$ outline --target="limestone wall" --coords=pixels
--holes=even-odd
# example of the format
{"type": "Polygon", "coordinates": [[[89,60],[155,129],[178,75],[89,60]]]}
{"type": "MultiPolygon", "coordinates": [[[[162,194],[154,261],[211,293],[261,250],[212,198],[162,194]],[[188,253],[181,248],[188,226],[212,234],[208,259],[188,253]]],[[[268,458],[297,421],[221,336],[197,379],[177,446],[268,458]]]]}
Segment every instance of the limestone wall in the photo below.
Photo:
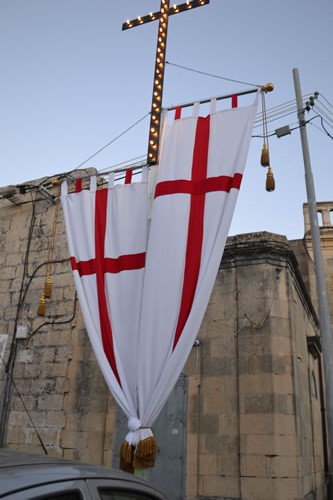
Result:
{"type": "MultiPolygon", "coordinates": [[[[0,286],[2,338],[6,345],[0,367],[2,390],[2,444],[12,448],[42,451],[43,445],[48,453],[104,464],[111,465],[115,405],[102,377],[87,337],[76,296],[69,260],[61,210],[55,223],[56,203],[50,202],[36,188],[40,180],[26,188],[27,192],[0,201],[1,232],[0,253],[0,286]],[[49,269],[50,245],[54,223],[56,228],[54,249],[52,253],[52,297],[46,300],[45,316],[38,316],[37,312],[49,269]],[[27,338],[15,338],[17,332],[21,333],[22,328],[27,330],[27,338]]],[[[58,188],[47,182],[47,188],[53,197],[58,194],[58,188]]]]}
{"type": "Polygon", "coordinates": [[[317,336],[318,325],[304,286],[300,284],[296,263],[285,238],[263,233],[230,238],[206,315],[199,335],[201,352],[193,351],[186,367],[193,378],[189,399],[189,424],[187,489],[191,499],[200,498],[258,500],[301,499],[315,491],[318,499],[324,497],[325,471],[321,414],[319,361],[308,350],[307,336],[317,336]],[[310,376],[317,385],[316,396],[310,393],[310,376]]]}
{"type": "MultiPolygon", "coordinates": [[[[275,500],[296,500],[316,492],[317,500],[323,499],[324,470],[323,425],[321,410],[320,352],[314,347],[309,350],[309,338],[316,345],[318,330],[317,318],[308,293],[311,288],[304,285],[296,259],[286,238],[268,233],[257,233],[230,238],[199,335],[185,368],[188,381],[186,460],[186,500],[193,500],[275,500]]],[[[111,466],[116,407],[101,375],[86,334],[76,297],[69,261],[61,211],[56,224],[56,235],[52,261],[53,289],[51,298],[46,300],[46,316],[37,316],[37,310],[44,287],[56,206],[41,195],[36,181],[22,194],[16,191],[8,197],[0,197],[0,316],[1,320],[0,345],[3,355],[0,365],[1,445],[18,449],[42,451],[42,445],[49,453],[111,466]],[[22,334],[22,328],[28,332],[26,339],[15,338],[16,333],[22,334]]],[[[47,180],[43,182],[53,196],[57,189],[47,180]]],[[[303,269],[310,269],[303,254],[303,269]]]]}

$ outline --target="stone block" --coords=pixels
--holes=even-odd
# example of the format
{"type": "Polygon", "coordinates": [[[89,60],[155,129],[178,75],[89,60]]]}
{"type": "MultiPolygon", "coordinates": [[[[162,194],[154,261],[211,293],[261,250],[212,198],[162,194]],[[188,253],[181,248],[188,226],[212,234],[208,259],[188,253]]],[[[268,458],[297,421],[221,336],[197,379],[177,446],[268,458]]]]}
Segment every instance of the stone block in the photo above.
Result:
{"type": "Polygon", "coordinates": [[[200,454],[199,459],[199,468],[198,473],[199,471],[200,476],[206,476],[204,475],[214,476],[218,475],[218,469],[217,456],[213,454],[200,454]]]}
{"type": "Polygon", "coordinates": [[[274,433],[275,425],[275,416],[272,414],[240,414],[240,430],[241,434],[249,434],[260,435],[262,434],[266,435],[270,435],[274,433]]]}
{"type": "Polygon", "coordinates": [[[257,414],[268,413],[274,413],[274,396],[272,393],[262,394],[258,393],[260,394],[244,395],[241,399],[240,411],[243,413],[257,414]]]}
{"type": "Polygon", "coordinates": [[[22,427],[14,426],[16,427],[8,426],[7,430],[6,439],[6,443],[11,444],[28,444],[31,442],[30,439],[31,434],[33,430],[33,429],[26,426],[22,427]]]}
{"type": "Polygon", "coordinates": [[[210,475],[206,476],[200,476],[198,481],[199,491],[199,497],[208,498],[212,497],[219,498],[239,498],[240,493],[239,490],[239,482],[238,478],[234,477],[229,477],[213,476],[210,475]]]}
{"type": "Polygon", "coordinates": [[[41,410],[47,410],[45,411],[52,410],[62,410],[64,405],[64,400],[63,395],[53,394],[49,396],[40,396],[38,399],[38,408],[41,410]]]}
{"type": "Polygon", "coordinates": [[[24,375],[26,379],[30,379],[29,378],[33,379],[39,377],[41,373],[41,365],[39,364],[34,364],[30,363],[32,364],[26,364],[23,366],[24,370],[24,375]]]}
{"type": "Polygon", "coordinates": [[[214,434],[215,436],[218,432],[219,428],[219,418],[217,414],[205,414],[200,417],[200,432],[204,435],[209,435],[214,434]]]}
{"type": "MultiPolygon", "coordinates": [[[[259,477],[241,477],[241,484],[242,500],[275,500],[281,499],[285,500],[286,497],[284,495],[280,496],[276,496],[275,491],[275,486],[273,481],[271,478],[259,477]]],[[[298,497],[296,497],[292,500],[294,500],[298,497]]]]}
{"type": "Polygon", "coordinates": [[[243,373],[240,377],[240,390],[241,394],[249,395],[249,394],[272,393],[273,387],[273,378],[271,373],[257,373],[253,374],[243,373]]]}
{"type": "Polygon", "coordinates": [[[62,411],[48,411],[46,415],[46,426],[51,427],[58,427],[63,428],[65,427],[66,419],[66,414],[62,411]]]}
{"type": "Polygon", "coordinates": [[[289,435],[283,435],[285,436],[280,435],[275,437],[275,449],[276,455],[281,455],[293,457],[298,455],[298,450],[297,443],[296,439],[289,435]]]}
{"type": "Polygon", "coordinates": [[[296,478],[280,478],[274,482],[275,490],[275,497],[278,499],[282,498],[285,500],[303,499],[304,497],[303,491],[300,490],[301,482],[296,478]]]}
{"type": "Polygon", "coordinates": [[[45,394],[51,395],[55,393],[56,382],[56,378],[47,378],[43,379],[33,379],[31,382],[31,391],[32,393],[38,395],[42,395],[40,394],[47,395],[45,394]]]}
{"type": "Polygon", "coordinates": [[[295,415],[291,414],[286,415],[280,414],[275,414],[274,417],[275,433],[276,431],[277,436],[291,436],[295,437],[296,435],[296,422],[295,415]]]}
{"type": "Polygon", "coordinates": [[[46,362],[41,365],[41,377],[65,377],[67,373],[68,361],[63,361],[65,362],[46,362]]]}
{"type": "Polygon", "coordinates": [[[298,475],[298,456],[289,456],[282,455],[278,456],[266,457],[266,466],[271,472],[271,477],[284,478],[296,478],[298,475]]]}
{"type": "Polygon", "coordinates": [[[61,436],[60,443],[63,448],[68,449],[66,448],[77,449],[87,449],[89,434],[88,432],[69,431],[65,429],[61,432],[61,436]]]}
{"type": "Polygon", "coordinates": [[[26,412],[22,411],[16,411],[14,410],[9,413],[8,425],[11,427],[24,427],[29,425],[30,423],[29,418],[26,412]]]}
{"type": "Polygon", "coordinates": [[[266,477],[266,460],[264,455],[260,456],[248,455],[241,455],[240,461],[241,473],[241,477],[266,477]]]}
{"type": "MultiPolygon", "coordinates": [[[[38,429],[38,432],[40,437],[42,441],[45,446],[57,446],[59,445],[59,441],[60,435],[57,429],[53,428],[47,428],[43,427],[45,428],[38,429]]],[[[38,438],[37,434],[35,430],[31,435],[31,443],[34,444],[40,443],[39,436],[38,438]]]]}
{"type": "Polygon", "coordinates": [[[55,361],[56,363],[61,362],[68,361],[66,360],[72,359],[72,347],[69,345],[65,345],[67,346],[60,346],[56,347],[55,354],[55,361]]]}
{"type": "Polygon", "coordinates": [[[265,434],[259,435],[247,434],[241,435],[240,444],[240,449],[241,455],[251,455],[258,456],[271,455],[278,454],[276,448],[275,437],[273,433],[272,434],[264,435],[265,434]]]}
{"type": "Polygon", "coordinates": [[[200,451],[209,454],[218,456],[219,455],[223,455],[238,456],[239,452],[239,438],[237,434],[233,436],[228,434],[224,435],[217,434],[219,435],[203,435],[201,440],[201,434],[200,437],[200,451]]]}

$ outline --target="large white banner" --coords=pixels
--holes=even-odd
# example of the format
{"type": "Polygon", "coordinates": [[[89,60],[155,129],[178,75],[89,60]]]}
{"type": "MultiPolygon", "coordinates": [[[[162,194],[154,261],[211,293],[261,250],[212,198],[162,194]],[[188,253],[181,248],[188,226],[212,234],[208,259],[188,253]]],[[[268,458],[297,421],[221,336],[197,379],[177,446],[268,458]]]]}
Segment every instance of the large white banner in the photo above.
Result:
{"type": "Polygon", "coordinates": [[[66,183],[62,188],[62,203],[74,277],[87,331],[103,374],[115,398],[129,419],[129,429],[122,455],[123,462],[127,462],[127,468],[153,465],[156,448],[151,427],[165,403],[183,368],[197,334],[207,306],[221,260],[246,162],[258,100],[258,94],[252,105],[215,112],[205,117],[188,117],[173,121],[164,131],[162,149],[154,195],[151,225],[148,225],[148,183],[146,177],[140,182],[122,185],[110,183],[107,188],[96,189],[96,180],[92,181],[90,190],[68,194],[66,183]]]}

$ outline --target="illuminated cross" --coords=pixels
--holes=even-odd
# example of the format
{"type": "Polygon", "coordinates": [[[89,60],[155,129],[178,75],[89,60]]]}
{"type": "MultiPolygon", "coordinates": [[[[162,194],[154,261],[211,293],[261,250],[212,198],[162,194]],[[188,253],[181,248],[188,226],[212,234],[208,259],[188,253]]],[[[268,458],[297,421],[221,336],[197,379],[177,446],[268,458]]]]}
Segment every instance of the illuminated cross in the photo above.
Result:
{"type": "Polygon", "coordinates": [[[208,4],[211,0],[188,0],[185,4],[169,6],[171,0],[161,0],[160,11],[141,17],[123,23],[122,30],[128,29],[159,19],[154,78],[151,112],[149,137],[147,162],[152,165],[157,163],[158,157],[162,99],[165,64],[166,45],[167,40],[168,17],[175,14],[208,4]]]}

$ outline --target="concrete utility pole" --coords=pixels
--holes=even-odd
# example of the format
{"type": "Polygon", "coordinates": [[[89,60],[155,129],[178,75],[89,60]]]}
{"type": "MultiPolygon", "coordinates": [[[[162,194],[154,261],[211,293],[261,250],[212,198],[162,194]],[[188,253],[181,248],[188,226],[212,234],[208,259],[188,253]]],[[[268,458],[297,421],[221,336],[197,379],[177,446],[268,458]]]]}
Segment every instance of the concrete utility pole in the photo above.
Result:
{"type": "Polygon", "coordinates": [[[314,185],[310,159],[306,128],[306,121],[304,118],[304,107],[302,101],[302,97],[300,81],[298,69],[294,68],[293,73],[296,98],[304,164],[306,186],[309,210],[316,279],[318,301],[319,307],[320,335],[324,369],[325,385],[326,413],[328,432],[328,481],[329,499],[333,500],[332,467],[333,430],[333,340],[330,323],[330,319],[325,278],[318,220],[314,185]]]}

